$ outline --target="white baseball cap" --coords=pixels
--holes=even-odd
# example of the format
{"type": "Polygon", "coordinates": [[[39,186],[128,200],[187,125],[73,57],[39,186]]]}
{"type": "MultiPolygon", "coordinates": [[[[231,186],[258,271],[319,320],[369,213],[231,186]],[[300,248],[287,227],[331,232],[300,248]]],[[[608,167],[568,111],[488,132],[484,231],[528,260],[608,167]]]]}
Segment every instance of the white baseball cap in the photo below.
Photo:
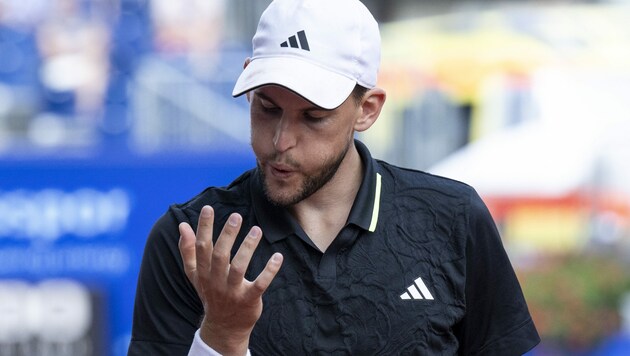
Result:
{"type": "Polygon", "coordinates": [[[380,36],[378,24],[367,8],[358,0],[274,0],[262,14],[256,33],[253,38],[253,55],[249,64],[242,72],[235,85],[232,95],[236,97],[264,85],[274,84],[286,87],[318,106],[327,109],[334,109],[344,102],[357,84],[369,88],[375,87],[380,61],[380,36]]]}

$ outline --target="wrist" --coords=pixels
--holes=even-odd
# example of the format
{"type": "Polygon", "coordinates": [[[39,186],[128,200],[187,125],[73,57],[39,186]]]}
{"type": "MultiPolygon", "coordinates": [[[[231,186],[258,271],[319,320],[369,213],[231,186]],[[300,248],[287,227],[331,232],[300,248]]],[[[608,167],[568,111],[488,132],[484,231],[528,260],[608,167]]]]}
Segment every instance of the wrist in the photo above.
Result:
{"type": "Polygon", "coordinates": [[[229,330],[215,326],[208,322],[204,318],[199,331],[199,335],[203,342],[222,355],[227,356],[243,356],[247,354],[251,330],[244,332],[229,330]]]}

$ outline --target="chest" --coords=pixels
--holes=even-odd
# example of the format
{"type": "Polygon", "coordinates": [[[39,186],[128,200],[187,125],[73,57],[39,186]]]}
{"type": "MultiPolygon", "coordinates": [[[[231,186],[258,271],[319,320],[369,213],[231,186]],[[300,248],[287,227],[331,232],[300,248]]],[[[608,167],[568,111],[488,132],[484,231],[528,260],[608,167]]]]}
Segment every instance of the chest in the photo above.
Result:
{"type": "Polygon", "coordinates": [[[262,247],[270,253],[279,249],[285,256],[285,262],[280,272],[264,296],[264,313],[253,331],[251,348],[265,354],[454,354],[457,346],[452,327],[464,316],[465,263],[463,246],[447,229],[443,233],[421,229],[411,234],[404,232],[413,228],[402,223],[398,228],[384,229],[375,234],[344,230],[324,254],[318,253],[297,238],[285,241],[282,245],[262,247]]]}

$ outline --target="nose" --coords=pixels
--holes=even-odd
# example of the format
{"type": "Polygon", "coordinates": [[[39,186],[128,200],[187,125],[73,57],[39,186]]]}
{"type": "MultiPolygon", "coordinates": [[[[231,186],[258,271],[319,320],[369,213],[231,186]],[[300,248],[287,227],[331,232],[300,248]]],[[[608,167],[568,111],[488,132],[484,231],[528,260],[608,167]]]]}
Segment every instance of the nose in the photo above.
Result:
{"type": "Polygon", "coordinates": [[[293,120],[285,114],[278,122],[276,126],[276,129],[273,140],[274,147],[278,152],[282,152],[286,151],[295,146],[296,142],[297,135],[296,131],[297,127],[293,120]]]}

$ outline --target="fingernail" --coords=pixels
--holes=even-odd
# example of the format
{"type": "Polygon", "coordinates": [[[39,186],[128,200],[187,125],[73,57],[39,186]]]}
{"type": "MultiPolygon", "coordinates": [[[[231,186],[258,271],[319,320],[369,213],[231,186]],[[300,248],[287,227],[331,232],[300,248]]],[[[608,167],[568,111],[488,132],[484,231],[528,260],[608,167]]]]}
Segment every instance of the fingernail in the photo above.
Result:
{"type": "Polygon", "coordinates": [[[201,214],[199,214],[203,217],[209,217],[211,214],[211,208],[208,206],[204,206],[201,211],[201,214]]]}
{"type": "Polygon", "coordinates": [[[272,261],[275,263],[280,263],[282,259],[282,255],[279,253],[275,253],[272,257],[272,261]]]}
{"type": "Polygon", "coordinates": [[[234,227],[238,225],[238,221],[239,219],[237,214],[233,214],[229,217],[228,222],[229,224],[234,227]]]}
{"type": "Polygon", "coordinates": [[[260,235],[260,230],[256,229],[252,229],[249,234],[250,238],[257,239],[260,235]]]}

